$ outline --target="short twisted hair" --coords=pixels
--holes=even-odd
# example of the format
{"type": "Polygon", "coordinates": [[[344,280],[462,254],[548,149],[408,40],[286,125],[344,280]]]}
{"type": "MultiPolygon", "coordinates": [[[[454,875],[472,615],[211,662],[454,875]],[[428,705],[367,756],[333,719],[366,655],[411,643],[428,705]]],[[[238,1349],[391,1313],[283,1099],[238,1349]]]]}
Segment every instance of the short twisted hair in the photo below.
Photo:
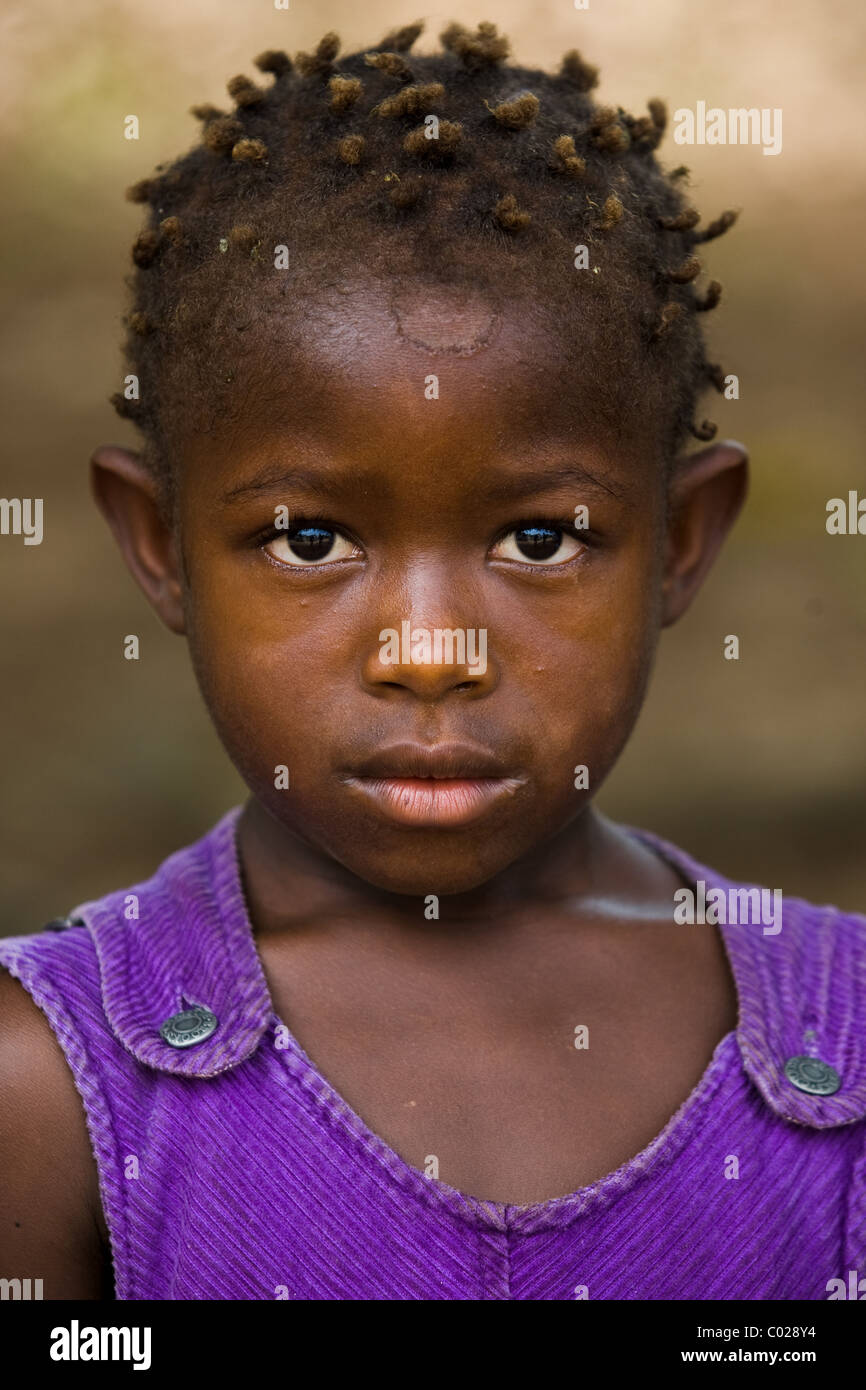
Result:
{"type": "Polygon", "coordinates": [[[125,350],[129,373],[138,379],[137,399],[118,392],[111,399],[119,413],[137,422],[145,439],[144,460],[170,492],[176,409],[218,412],[234,378],[233,356],[269,314],[290,312],[301,280],[334,285],[351,265],[381,276],[415,271],[447,281],[512,283],[558,316],[564,332],[601,323],[582,362],[601,424],[614,428],[638,399],[658,414],[661,447],[670,458],[689,435],[708,440],[716,431],[711,422],[693,423],[696,400],[709,383],[724,390],[724,372],[706,357],[699,314],[717,305],[721,286],[713,280],[700,292],[694,283],[703,269],[694,249],[729,229],[737,214],[728,210],[704,228],[683,191],[688,169],[663,170],[655,155],[668,119],[663,101],[654,98],[640,117],[593,101],[598,72],[572,49],[555,75],[508,64],[509,42],[486,22],[474,32],[452,23],[441,33],[442,53],[407,57],[423,26],[419,22],[388,34],[377,47],[338,59],[340,40],[329,32],[312,53],[264,52],[254,62],[271,80],[266,87],[241,74],[228,81],[232,112],[206,104],[191,108],[202,124],[202,140],[185,155],[127,189],[130,200],[148,205],[148,221],[134,243],[125,350]],[[576,270],[575,246],[587,246],[588,269],[576,270]],[[291,252],[290,271],[276,267],[276,248],[291,252]]]}

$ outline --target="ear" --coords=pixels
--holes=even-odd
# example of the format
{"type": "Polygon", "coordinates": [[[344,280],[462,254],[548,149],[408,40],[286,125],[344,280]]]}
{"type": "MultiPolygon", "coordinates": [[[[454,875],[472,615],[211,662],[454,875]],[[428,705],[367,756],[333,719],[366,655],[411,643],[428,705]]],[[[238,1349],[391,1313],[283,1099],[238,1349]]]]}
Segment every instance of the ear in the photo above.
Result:
{"type": "Polygon", "coordinates": [[[731,440],[724,440],[677,461],[670,484],[670,513],[667,535],[667,548],[662,587],[662,627],[672,625],[685,612],[704,579],[743,505],[748,490],[748,455],[743,445],[731,440]]]}
{"type": "Polygon", "coordinates": [[[150,472],[144,467],[138,454],[120,446],[104,445],[96,449],[91,458],[91,489],[96,503],[108,522],[130,571],[158,615],[171,631],[183,635],[185,627],[182,597],[182,568],[178,549],[170,523],[160,503],[158,488],[150,472]]]}

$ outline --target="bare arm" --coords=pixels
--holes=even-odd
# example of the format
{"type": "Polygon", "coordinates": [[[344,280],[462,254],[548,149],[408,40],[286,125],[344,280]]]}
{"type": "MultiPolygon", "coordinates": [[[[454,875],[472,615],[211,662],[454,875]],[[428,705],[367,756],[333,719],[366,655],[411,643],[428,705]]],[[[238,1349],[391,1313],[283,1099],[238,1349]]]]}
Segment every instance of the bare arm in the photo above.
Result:
{"type": "Polygon", "coordinates": [[[16,979],[0,966],[0,1277],[42,1279],[45,1300],[114,1298],[107,1234],[99,1196],[97,1170],[87,1131],[84,1108],[67,1061],[43,1013],[16,979]]]}

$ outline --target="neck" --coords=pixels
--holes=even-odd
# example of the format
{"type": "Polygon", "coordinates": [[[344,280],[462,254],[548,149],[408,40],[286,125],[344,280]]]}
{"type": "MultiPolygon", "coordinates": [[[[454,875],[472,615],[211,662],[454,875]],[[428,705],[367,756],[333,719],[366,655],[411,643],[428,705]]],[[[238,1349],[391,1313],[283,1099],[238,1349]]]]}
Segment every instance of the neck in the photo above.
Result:
{"type": "MultiPolygon", "coordinates": [[[[648,894],[666,908],[678,877],[652,854],[589,806],[560,832],[486,882],[466,892],[447,895],[447,919],[460,923],[463,930],[514,920],[528,911],[568,901],[569,912],[593,914],[620,905],[640,902],[645,909],[648,894]]],[[[397,925],[423,925],[418,896],[393,893],[366,882],[327,854],[276,821],[255,797],[250,799],[238,820],[237,837],[245,889],[254,928],[260,933],[277,933],[304,918],[371,918],[397,925]]]]}

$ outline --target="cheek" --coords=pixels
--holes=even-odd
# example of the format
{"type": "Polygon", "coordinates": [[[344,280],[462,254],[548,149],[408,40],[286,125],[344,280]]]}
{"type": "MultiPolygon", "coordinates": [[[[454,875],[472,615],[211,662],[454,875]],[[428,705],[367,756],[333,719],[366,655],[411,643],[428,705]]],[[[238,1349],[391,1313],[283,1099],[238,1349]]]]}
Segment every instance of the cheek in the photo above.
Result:
{"type": "Polygon", "coordinates": [[[508,641],[503,650],[504,675],[512,674],[515,699],[512,720],[531,732],[537,751],[537,768],[546,796],[567,785],[569,797],[573,767],[584,764],[589,768],[591,789],[597,789],[616,761],[636,722],[649,679],[659,631],[658,598],[653,552],[648,544],[638,542],[627,552],[611,558],[566,591],[539,599],[534,593],[521,602],[514,602],[500,620],[508,641]]]}
{"type": "Polygon", "coordinates": [[[589,566],[568,589],[545,595],[530,594],[525,602],[515,602],[501,617],[502,631],[507,633],[505,658],[523,671],[528,689],[537,689],[541,675],[545,687],[555,694],[556,703],[562,707],[615,711],[647,679],[660,629],[658,594],[652,552],[645,544],[637,544],[628,552],[589,566]]]}
{"type": "Polygon", "coordinates": [[[254,781],[272,777],[275,764],[296,762],[295,750],[303,749],[305,761],[313,761],[322,740],[312,736],[323,728],[321,692],[329,683],[334,648],[323,631],[322,615],[312,597],[275,593],[273,584],[267,586],[248,578],[236,563],[200,563],[191,574],[194,586],[187,603],[187,630],[191,657],[201,692],[218,732],[236,767],[254,781]]]}

